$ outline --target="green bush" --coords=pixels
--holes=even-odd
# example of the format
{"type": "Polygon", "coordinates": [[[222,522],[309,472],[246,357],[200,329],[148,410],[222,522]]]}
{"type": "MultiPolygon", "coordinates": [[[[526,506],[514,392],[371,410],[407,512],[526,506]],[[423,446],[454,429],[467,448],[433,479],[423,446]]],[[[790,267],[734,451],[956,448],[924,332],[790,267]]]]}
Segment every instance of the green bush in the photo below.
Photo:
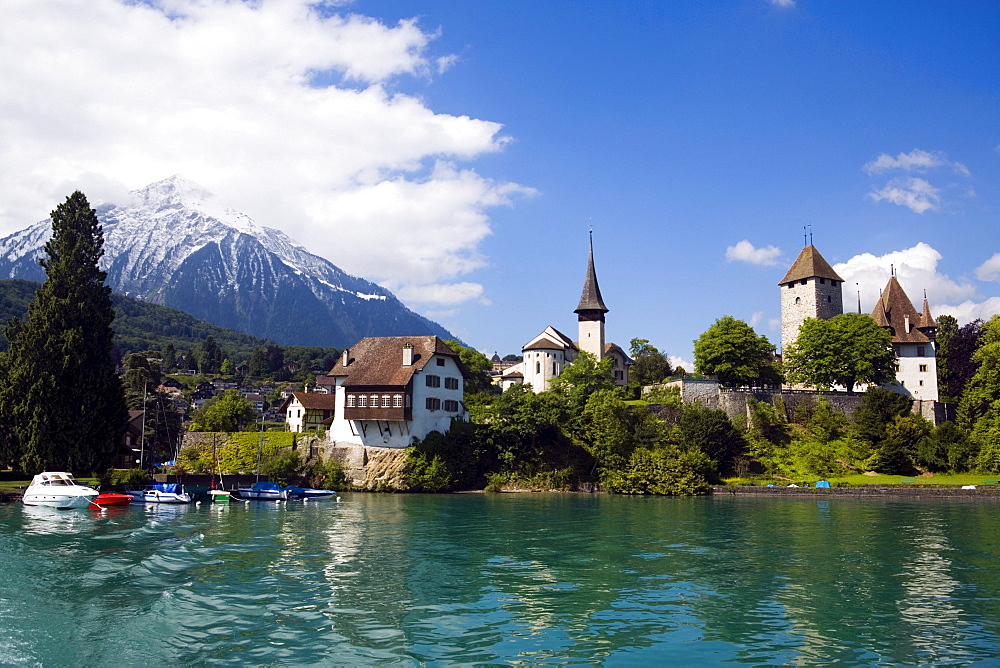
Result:
{"type": "Polygon", "coordinates": [[[609,472],[603,482],[605,489],[610,492],[626,494],[688,495],[706,494],[709,488],[708,479],[712,471],[712,463],[706,454],[695,449],[683,450],[673,447],[651,450],[643,448],[637,449],[631,455],[627,467],[622,470],[609,472]]]}

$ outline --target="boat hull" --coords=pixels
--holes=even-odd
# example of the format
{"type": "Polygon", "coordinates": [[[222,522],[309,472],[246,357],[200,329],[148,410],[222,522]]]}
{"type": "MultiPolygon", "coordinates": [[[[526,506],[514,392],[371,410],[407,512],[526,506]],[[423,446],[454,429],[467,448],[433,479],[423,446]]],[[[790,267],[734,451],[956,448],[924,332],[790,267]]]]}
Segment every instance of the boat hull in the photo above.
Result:
{"type": "Polygon", "coordinates": [[[129,494],[109,493],[101,493],[93,501],[93,506],[100,507],[126,505],[132,502],[132,498],[129,494]]]}
{"type": "Polygon", "coordinates": [[[67,493],[25,493],[22,500],[24,505],[37,506],[45,506],[60,509],[72,509],[85,508],[91,505],[92,501],[98,496],[97,492],[92,490],[93,494],[80,492],[79,494],[67,493]]]}

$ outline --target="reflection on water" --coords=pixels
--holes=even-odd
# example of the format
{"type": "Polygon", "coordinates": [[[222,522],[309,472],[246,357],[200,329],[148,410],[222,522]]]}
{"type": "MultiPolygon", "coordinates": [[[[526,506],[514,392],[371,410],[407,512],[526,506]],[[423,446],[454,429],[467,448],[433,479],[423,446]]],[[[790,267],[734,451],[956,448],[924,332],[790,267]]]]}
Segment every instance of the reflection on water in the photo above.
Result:
{"type": "Polygon", "coordinates": [[[353,494],[336,503],[272,503],[189,506],[132,506],[107,514],[0,505],[0,663],[88,664],[209,663],[369,664],[375,662],[432,663],[794,663],[923,663],[992,661],[999,653],[1000,536],[993,504],[946,501],[905,502],[846,499],[655,499],[576,495],[481,495],[421,496],[353,494]]]}

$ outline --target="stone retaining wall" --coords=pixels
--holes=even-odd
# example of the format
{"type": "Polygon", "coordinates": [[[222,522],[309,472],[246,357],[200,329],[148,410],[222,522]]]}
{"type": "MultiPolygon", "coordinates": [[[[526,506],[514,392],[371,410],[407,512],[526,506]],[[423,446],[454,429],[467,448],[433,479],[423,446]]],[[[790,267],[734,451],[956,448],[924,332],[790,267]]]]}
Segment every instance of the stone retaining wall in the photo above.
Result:
{"type": "Polygon", "coordinates": [[[320,456],[325,460],[330,458],[339,463],[352,486],[366,490],[400,490],[405,488],[403,481],[403,471],[407,456],[406,449],[355,445],[351,444],[337,444],[327,441],[319,446],[320,456]]]}

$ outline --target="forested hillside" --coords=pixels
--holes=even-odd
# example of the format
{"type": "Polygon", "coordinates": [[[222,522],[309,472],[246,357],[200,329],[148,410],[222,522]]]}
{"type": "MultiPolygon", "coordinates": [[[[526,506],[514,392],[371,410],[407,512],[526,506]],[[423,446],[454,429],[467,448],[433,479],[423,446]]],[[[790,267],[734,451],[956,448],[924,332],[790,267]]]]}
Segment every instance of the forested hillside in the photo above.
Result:
{"type": "MultiPolygon", "coordinates": [[[[146,350],[164,350],[170,343],[178,351],[191,349],[211,336],[217,344],[235,358],[242,360],[249,359],[255,347],[266,346],[273,343],[253,336],[204,322],[178,309],[151,304],[113,293],[112,298],[116,314],[114,325],[115,343],[123,357],[130,352],[146,350]]],[[[22,280],[0,280],[0,324],[6,324],[13,317],[24,317],[33,296],[40,284],[22,280]]],[[[9,344],[0,330],[0,350],[6,350],[9,344]]]]}

